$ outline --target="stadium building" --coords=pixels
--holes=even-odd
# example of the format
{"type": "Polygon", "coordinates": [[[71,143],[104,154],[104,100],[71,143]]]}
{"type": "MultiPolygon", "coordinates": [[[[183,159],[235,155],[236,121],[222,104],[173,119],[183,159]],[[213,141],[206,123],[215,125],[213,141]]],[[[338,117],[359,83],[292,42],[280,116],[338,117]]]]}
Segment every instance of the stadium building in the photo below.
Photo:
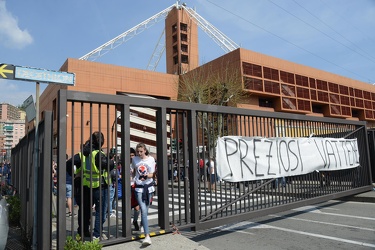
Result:
{"type": "MultiPolygon", "coordinates": [[[[76,86],[49,85],[42,94],[40,100],[40,111],[49,110],[56,112],[56,106],[57,90],[64,89],[86,92],[120,95],[142,95],[154,98],[177,100],[179,80],[182,76],[190,74],[201,67],[208,66],[215,69],[219,69],[225,65],[239,67],[242,77],[242,90],[250,94],[238,107],[250,109],[303,114],[311,116],[333,117],[342,119],[361,120],[368,122],[369,127],[374,127],[375,117],[375,88],[370,84],[335,74],[252,51],[238,46],[199,15],[194,10],[183,5],[173,5],[118,37],[115,42],[134,34],[135,30],[144,28],[145,23],[161,19],[165,21],[165,37],[166,73],[152,71],[100,63],[92,61],[111,45],[107,43],[79,59],[68,58],[59,70],[76,73],[76,86]],[[203,65],[199,65],[198,40],[198,28],[202,28],[221,47],[228,53],[203,65]]],[[[147,121],[136,119],[132,124],[131,141],[135,142],[147,140],[146,144],[152,147],[156,146],[152,115],[139,109],[131,111],[138,117],[144,117],[147,121]]],[[[79,139],[74,144],[75,148],[79,148],[79,139]]],[[[68,130],[68,146],[70,138],[68,130]]]]}

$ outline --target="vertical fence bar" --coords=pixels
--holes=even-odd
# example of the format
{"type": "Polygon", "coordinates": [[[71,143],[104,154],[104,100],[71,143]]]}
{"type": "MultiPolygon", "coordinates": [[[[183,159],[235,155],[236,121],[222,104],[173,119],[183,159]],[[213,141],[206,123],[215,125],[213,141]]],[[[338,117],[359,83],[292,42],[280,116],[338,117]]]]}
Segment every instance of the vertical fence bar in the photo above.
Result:
{"type": "MultiPolygon", "coordinates": [[[[58,111],[57,116],[58,120],[57,125],[58,155],[58,171],[58,175],[59,177],[63,176],[60,181],[58,181],[57,212],[57,232],[56,232],[59,237],[57,237],[57,249],[63,249],[65,244],[66,236],[66,225],[65,210],[66,204],[65,200],[66,194],[65,184],[66,176],[65,172],[66,172],[65,166],[65,156],[66,152],[67,144],[66,138],[67,124],[67,92],[60,89],[57,102],[58,104],[58,111]]],[[[52,164],[52,162],[49,163],[52,164]]]]}
{"type": "Polygon", "coordinates": [[[164,191],[168,189],[168,166],[168,160],[166,156],[167,148],[167,130],[166,130],[168,122],[167,119],[167,112],[165,108],[163,108],[156,111],[156,121],[159,126],[157,126],[156,141],[157,139],[157,160],[158,168],[157,172],[158,186],[157,188],[159,201],[158,206],[159,224],[162,229],[170,229],[169,219],[168,192],[164,191]]]}
{"type": "Polygon", "coordinates": [[[52,248],[51,241],[52,223],[51,200],[51,185],[50,181],[51,179],[52,171],[50,166],[52,162],[53,134],[53,130],[52,111],[44,111],[44,120],[39,127],[39,131],[41,146],[41,151],[40,164],[38,190],[39,194],[38,205],[38,218],[40,218],[37,223],[38,223],[39,232],[37,236],[38,248],[45,249],[52,248]]]}

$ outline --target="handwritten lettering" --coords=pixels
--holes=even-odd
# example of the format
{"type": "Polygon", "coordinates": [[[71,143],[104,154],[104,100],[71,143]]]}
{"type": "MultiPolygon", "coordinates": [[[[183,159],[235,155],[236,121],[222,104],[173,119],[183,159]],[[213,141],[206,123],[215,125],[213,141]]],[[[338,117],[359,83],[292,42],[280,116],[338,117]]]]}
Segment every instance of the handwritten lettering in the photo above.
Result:
{"type": "Polygon", "coordinates": [[[216,155],[217,155],[218,174],[223,180],[234,181],[239,181],[263,179],[304,174],[318,170],[336,170],[357,167],[359,164],[359,156],[357,139],[317,138],[271,138],[249,137],[230,136],[220,138],[219,137],[216,155]]]}

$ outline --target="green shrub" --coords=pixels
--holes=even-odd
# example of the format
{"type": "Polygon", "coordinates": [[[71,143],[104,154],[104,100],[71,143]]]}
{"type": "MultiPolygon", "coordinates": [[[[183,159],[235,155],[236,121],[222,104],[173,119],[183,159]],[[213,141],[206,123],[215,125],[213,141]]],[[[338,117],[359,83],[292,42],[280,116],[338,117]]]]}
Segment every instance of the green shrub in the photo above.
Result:
{"type": "Polygon", "coordinates": [[[82,241],[80,236],[78,235],[76,235],[76,239],[75,240],[70,236],[68,236],[64,247],[64,250],[98,250],[102,249],[102,245],[99,244],[99,240],[98,239],[91,241],[82,241]]]}
{"type": "Polygon", "coordinates": [[[7,198],[7,202],[9,205],[9,216],[8,214],[9,224],[12,225],[19,225],[20,223],[21,204],[20,199],[18,195],[13,195],[15,196],[8,196],[7,198]]]}

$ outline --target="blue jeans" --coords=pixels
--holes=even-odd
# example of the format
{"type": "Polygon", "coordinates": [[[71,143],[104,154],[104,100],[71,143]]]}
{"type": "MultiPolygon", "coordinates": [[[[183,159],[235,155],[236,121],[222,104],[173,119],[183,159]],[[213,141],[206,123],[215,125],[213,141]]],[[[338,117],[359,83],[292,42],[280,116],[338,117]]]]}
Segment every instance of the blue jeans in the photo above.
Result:
{"type": "Polygon", "coordinates": [[[109,213],[113,213],[111,212],[116,209],[116,199],[115,201],[116,193],[116,187],[114,185],[110,185],[110,196],[109,211],[110,209],[109,213]]]}
{"type": "Polygon", "coordinates": [[[149,234],[148,220],[147,218],[148,214],[149,205],[151,202],[151,198],[152,200],[153,193],[150,193],[148,198],[149,200],[147,205],[146,202],[142,200],[142,192],[136,192],[136,198],[138,203],[140,207],[141,213],[141,223],[144,229],[144,233],[147,234],[149,234]]]}
{"type": "Polygon", "coordinates": [[[279,183],[280,180],[281,182],[282,187],[285,187],[286,183],[286,181],[285,177],[279,177],[281,178],[277,178],[275,181],[275,187],[278,187],[279,183]]]}
{"type": "Polygon", "coordinates": [[[93,236],[98,237],[102,236],[101,235],[100,230],[106,220],[108,204],[108,189],[102,189],[100,194],[99,188],[97,188],[92,190],[93,194],[93,201],[95,205],[95,218],[94,231],[93,236]],[[100,205],[100,196],[101,194],[101,201],[102,203],[100,205]],[[102,218],[101,222],[100,220],[100,214],[102,218]]]}
{"type": "Polygon", "coordinates": [[[72,184],[66,184],[66,197],[68,198],[72,198],[72,184]]]}

